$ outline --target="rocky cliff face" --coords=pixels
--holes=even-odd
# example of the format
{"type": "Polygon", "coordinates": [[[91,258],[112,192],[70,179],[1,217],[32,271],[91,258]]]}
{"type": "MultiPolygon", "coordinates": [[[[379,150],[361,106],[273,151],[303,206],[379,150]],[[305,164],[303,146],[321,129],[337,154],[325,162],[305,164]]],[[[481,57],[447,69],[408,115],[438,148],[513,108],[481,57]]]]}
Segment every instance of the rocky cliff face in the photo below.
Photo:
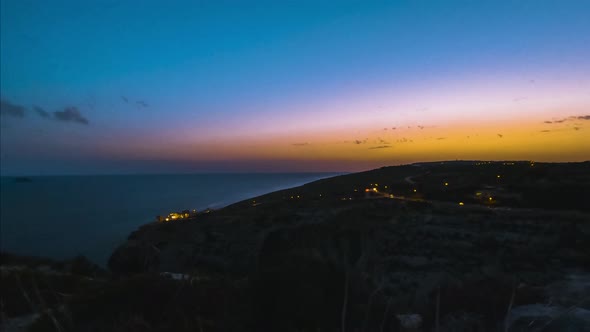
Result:
{"type": "Polygon", "coordinates": [[[7,270],[2,266],[2,283],[11,282],[18,291],[11,293],[11,307],[21,309],[9,317],[13,323],[16,314],[36,313],[30,331],[319,331],[580,331],[590,331],[590,217],[587,206],[570,197],[588,197],[590,164],[536,165],[533,173],[527,163],[475,163],[407,165],[333,178],[247,200],[210,213],[200,214],[196,219],[144,225],[113,253],[108,265],[113,274],[90,279],[71,275],[93,269],[81,259],[67,275],[47,275],[47,271],[7,270]],[[490,180],[501,181],[503,198],[481,199],[476,192],[490,180]],[[569,194],[553,199],[549,188],[561,188],[569,194]],[[21,293],[35,294],[31,306],[21,293]],[[568,173],[565,187],[558,175],[568,173]]]}
{"type": "Polygon", "coordinates": [[[314,326],[329,330],[342,325],[342,311],[346,308],[345,326],[369,330],[399,328],[398,314],[419,314],[425,329],[435,325],[438,300],[439,326],[472,326],[485,329],[503,324],[508,309],[547,302],[546,287],[566,277],[571,269],[582,269],[590,265],[590,234],[587,214],[511,209],[466,208],[456,205],[384,199],[327,202],[318,200],[292,203],[279,202],[250,206],[245,202],[194,221],[144,226],[113,254],[108,266],[116,273],[159,271],[191,273],[211,271],[248,279],[254,293],[257,311],[266,315],[267,328],[306,327],[314,326]]]}

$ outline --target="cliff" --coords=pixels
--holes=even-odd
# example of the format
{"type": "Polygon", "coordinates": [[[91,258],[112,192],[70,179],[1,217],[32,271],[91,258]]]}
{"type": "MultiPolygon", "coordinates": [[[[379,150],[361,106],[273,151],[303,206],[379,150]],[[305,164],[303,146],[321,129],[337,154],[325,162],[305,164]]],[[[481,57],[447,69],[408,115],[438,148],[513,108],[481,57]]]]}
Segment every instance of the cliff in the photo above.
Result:
{"type": "MultiPolygon", "coordinates": [[[[507,311],[548,301],[550,285],[581,275],[586,277],[590,263],[590,215],[580,196],[589,197],[589,164],[490,163],[448,162],[393,167],[321,180],[310,184],[250,199],[188,221],[149,224],[136,231],[111,257],[108,265],[114,273],[173,272],[196,276],[214,273],[236,280],[245,280],[254,295],[255,311],[266,317],[263,326],[270,329],[286,329],[295,326],[305,329],[317,327],[327,331],[341,328],[375,330],[399,325],[403,314],[416,313],[420,315],[423,328],[468,324],[487,329],[505,324],[507,319],[516,326],[522,322],[506,315],[507,311]],[[342,323],[343,307],[346,313],[342,323]]],[[[573,298],[559,304],[554,303],[556,316],[560,308],[571,307],[573,298]]],[[[555,318],[547,315],[536,320],[540,327],[555,318]]],[[[590,295],[590,288],[584,288],[584,294],[590,295]]]]}
{"type": "MultiPolygon", "coordinates": [[[[400,166],[335,177],[249,199],[193,218],[147,224],[136,231],[115,251],[109,261],[111,275],[94,279],[75,289],[65,298],[39,316],[31,331],[55,330],[55,321],[65,330],[122,331],[429,331],[565,330],[580,331],[590,328],[590,215],[586,201],[590,194],[590,163],[549,164],[522,162],[444,162],[400,166]]],[[[3,277],[12,280],[21,274],[3,271],[3,277]]],[[[34,281],[44,277],[34,274],[34,281]]]]}

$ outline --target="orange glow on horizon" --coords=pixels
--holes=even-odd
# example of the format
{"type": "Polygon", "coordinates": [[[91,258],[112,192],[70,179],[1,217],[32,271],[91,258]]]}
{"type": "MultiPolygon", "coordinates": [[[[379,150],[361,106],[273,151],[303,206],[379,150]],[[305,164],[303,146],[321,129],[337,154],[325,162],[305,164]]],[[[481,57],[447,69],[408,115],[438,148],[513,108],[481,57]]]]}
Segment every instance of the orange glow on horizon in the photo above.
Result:
{"type": "Polygon", "coordinates": [[[313,165],[329,162],[333,165],[339,165],[339,170],[359,170],[387,165],[424,161],[447,160],[525,160],[548,161],[581,161],[590,160],[590,122],[585,115],[569,113],[560,117],[540,117],[490,121],[482,124],[474,122],[442,126],[404,125],[373,128],[360,128],[354,131],[343,129],[308,131],[299,134],[287,133],[281,135],[236,137],[204,141],[196,143],[182,143],[164,146],[158,143],[124,147],[112,146],[105,150],[115,150],[117,154],[126,155],[126,151],[133,151],[134,155],[160,158],[166,160],[256,160],[261,161],[288,160],[294,163],[303,162],[314,171],[313,165]]]}

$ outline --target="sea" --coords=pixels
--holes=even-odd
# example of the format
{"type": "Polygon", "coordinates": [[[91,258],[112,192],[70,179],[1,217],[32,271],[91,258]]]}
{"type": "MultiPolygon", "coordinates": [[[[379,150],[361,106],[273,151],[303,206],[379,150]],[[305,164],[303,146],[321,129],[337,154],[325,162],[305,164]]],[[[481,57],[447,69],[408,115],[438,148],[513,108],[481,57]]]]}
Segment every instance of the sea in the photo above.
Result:
{"type": "Polygon", "coordinates": [[[41,176],[29,177],[30,181],[18,181],[10,177],[0,177],[0,251],[19,254],[64,259],[82,255],[105,267],[113,250],[124,241],[130,233],[146,223],[154,222],[157,215],[166,215],[171,212],[193,209],[219,208],[252,197],[279,190],[297,186],[323,178],[339,175],[335,173],[314,173],[262,174],[249,174],[125,175],[77,176],[41,176]]]}

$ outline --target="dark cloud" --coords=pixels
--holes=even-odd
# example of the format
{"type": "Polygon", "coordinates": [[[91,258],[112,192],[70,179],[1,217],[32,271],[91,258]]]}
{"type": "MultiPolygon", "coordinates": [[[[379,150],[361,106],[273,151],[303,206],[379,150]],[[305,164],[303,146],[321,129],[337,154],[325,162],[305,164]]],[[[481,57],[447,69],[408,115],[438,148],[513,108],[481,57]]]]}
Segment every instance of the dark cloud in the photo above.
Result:
{"type": "Polygon", "coordinates": [[[367,143],[368,139],[366,137],[365,139],[361,141],[362,140],[358,140],[358,139],[353,141],[354,144],[358,145],[367,143]]]}
{"type": "Polygon", "coordinates": [[[146,102],[139,100],[141,101],[137,101],[136,103],[139,107],[143,107],[145,108],[149,106],[146,102]]]}
{"type": "Polygon", "coordinates": [[[128,98],[124,96],[121,96],[122,101],[126,103],[128,103],[128,98]]]}
{"type": "MultiPolygon", "coordinates": [[[[78,108],[73,106],[67,107],[60,111],[49,112],[39,106],[36,105],[31,108],[39,116],[46,119],[53,119],[65,122],[72,122],[87,125],[89,124],[88,119],[81,114],[78,108]]],[[[3,116],[10,116],[20,118],[24,118],[27,109],[23,106],[14,104],[4,99],[0,99],[0,114],[3,116]]]]}
{"type": "Polygon", "coordinates": [[[539,132],[546,133],[551,132],[551,130],[543,130],[539,132]]]}
{"type": "Polygon", "coordinates": [[[570,117],[557,120],[549,121],[544,121],[544,123],[549,124],[563,123],[567,121],[580,120],[590,120],[590,115],[583,115],[581,116],[570,116],[570,117]]]}
{"type": "Polygon", "coordinates": [[[367,149],[380,149],[391,148],[391,146],[387,145],[383,145],[381,146],[370,147],[367,149]]]}
{"type": "Polygon", "coordinates": [[[296,146],[307,146],[310,144],[307,142],[303,142],[305,143],[294,143],[291,145],[296,146]]]}
{"type": "Polygon", "coordinates": [[[502,134],[498,134],[496,135],[500,138],[503,138],[503,135],[502,134]]]}
{"type": "Polygon", "coordinates": [[[25,110],[26,110],[24,106],[14,104],[6,100],[2,99],[0,99],[0,115],[3,116],[9,116],[19,118],[23,118],[25,115],[25,110]]]}
{"type": "Polygon", "coordinates": [[[578,127],[573,127],[573,129],[577,131],[581,129],[578,127]]]}
{"type": "Polygon", "coordinates": [[[89,121],[83,116],[82,115],[78,109],[78,108],[70,106],[71,107],[67,107],[62,111],[57,111],[53,112],[53,117],[57,120],[65,122],[73,122],[82,124],[87,125],[89,124],[89,121]]]}
{"type": "Polygon", "coordinates": [[[42,108],[38,106],[33,106],[33,110],[40,116],[44,118],[50,118],[51,116],[51,114],[50,113],[46,111],[42,108]]]}

